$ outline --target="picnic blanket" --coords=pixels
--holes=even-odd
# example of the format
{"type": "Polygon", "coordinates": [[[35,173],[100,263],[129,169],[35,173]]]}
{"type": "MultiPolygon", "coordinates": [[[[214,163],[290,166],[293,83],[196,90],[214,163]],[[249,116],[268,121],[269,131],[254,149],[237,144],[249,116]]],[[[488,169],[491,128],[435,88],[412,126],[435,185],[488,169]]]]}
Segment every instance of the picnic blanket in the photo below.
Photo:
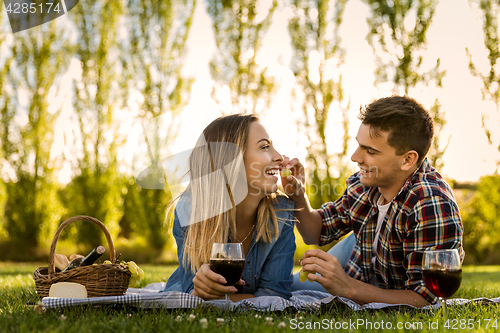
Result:
{"type": "MultiPolygon", "coordinates": [[[[95,297],[82,299],[45,297],[41,300],[43,308],[48,309],[86,305],[106,305],[119,304],[145,308],[187,309],[201,306],[225,308],[225,300],[218,300],[206,301],[196,296],[185,293],[172,291],[166,292],[161,292],[165,287],[165,282],[151,284],[143,288],[129,288],[124,296],[95,297]]],[[[286,309],[293,309],[306,312],[316,312],[323,306],[334,305],[345,306],[357,311],[368,309],[379,309],[404,306],[412,308],[417,308],[412,306],[399,304],[371,303],[360,305],[351,300],[337,296],[332,296],[327,293],[311,290],[300,290],[292,293],[292,297],[288,300],[275,296],[263,296],[246,299],[236,302],[230,302],[230,310],[235,311],[255,310],[260,311],[282,311],[286,309]]],[[[473,303],[489,304],[500,303],[500,297],[494,298],[460,299],[456,298],[447,300],[447,305],[461,305],[473,303]]],[[[421,309],[432,309],[439,308],[439,304],[425,306],[421,309]]]]}

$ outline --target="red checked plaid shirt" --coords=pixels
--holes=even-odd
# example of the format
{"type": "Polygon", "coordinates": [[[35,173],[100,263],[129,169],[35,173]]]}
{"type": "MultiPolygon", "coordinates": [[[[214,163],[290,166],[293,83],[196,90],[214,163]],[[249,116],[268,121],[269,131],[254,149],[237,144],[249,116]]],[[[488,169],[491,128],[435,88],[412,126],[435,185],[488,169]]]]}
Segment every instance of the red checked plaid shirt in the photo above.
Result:
{"type": "Polygon", "coordinates": [[[358,172],[347,180],[347,188],[342,197],[335,202],[324,204],[319,211],[323,221],[323,225],[319,245],[325,245],[353,230],[356,240],[353,252],[345,268],[347,275],[369,284],[374,271],[380,288],[388,289],[414,290],[432,304],[438,300],[423,283],[422,267],[423,251],[427,249],[458,248],[463,259],[464,253],[462,247],[463,228],[458,207],[451,189],[435,169],[430,166],[426,158],[419,168],[406,182],[392,202],[380,229],[375,264],[372,269],[372,246],[374,241],[378,212],[376,201],[379,195],[378,188],[364,187],[360,182],[358,172]]]}

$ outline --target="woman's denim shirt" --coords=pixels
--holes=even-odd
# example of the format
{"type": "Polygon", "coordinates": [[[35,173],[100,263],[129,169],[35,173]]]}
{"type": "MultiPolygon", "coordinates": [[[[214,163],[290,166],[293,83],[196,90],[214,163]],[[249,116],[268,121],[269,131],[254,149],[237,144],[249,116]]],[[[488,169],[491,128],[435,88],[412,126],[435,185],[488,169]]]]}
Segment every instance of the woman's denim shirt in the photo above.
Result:
{"type": "MultiPolygon", "coordinates": [[[[255,242],[255,232],[246,258],[246,262],[242,279],[246,282],[241,292],[257,296],[279,296],[287,299],[291,297],[290,289],[293,282],[294,253],[296,248],[294,230],[294,207],[294,202],[284,196],[277,196],[278,202],[275,206],[280,230],[279,238],[268,243],[261,240],[255,242]],[[280,209],[289,209],[285,211],[277,211],[280,209]]],[[[170,277],[164,291],[177,291],[189,293],[194,289],[193,280],[195,274],[182,265],[186,227],[182,227],[178,215],[179,211],[190,211],[190,203],[181,198],[176,206],[173,229],[173,234],[176,241],[179,266],[170,277]]],[[[272,228],[272,220],[268,218],[272,228]]]]}

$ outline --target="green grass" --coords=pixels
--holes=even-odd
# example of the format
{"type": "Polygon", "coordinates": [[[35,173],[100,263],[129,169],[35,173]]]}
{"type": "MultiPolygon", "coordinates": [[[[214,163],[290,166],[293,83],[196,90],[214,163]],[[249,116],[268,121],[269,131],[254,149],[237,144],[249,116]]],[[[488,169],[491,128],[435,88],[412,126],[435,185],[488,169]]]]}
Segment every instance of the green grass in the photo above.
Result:
{"type": "MultiPolygon", "coordinates": [[[[322,331],[329,326],[335,329],[335,323],[345,326],[339,331],[386,332],[388,325],[392,326],[394,332],[413,331],[443,332],[448,331],[499,331],[492,325],[496,322],[500,326],[499,305],[484,305],[476,304],[448,308],[448,318],[451,325],[456,324],[454,329],[444,327],[445,323],[444,313],[440,310],[417,310],[404,308],[398,309],[356,312],[346,308],[335,308],[323,309],[318,313],[309,313],[289,311],[278,313],[264,313],[253,311],[231,314],[231,320],[218,324],[217,318],[225,318],[224,313],[216,309],[199,308],[190,310],[168,310],[162,309],[148,310],[132,308],[88,307],[43,311],[32,304],[38,301],[31,273],[41,265],[0,263],[0,332],[141,332],[229,332],[277,332],[294,331],[293,328],[308,327],[317,328],[312,330],[305,329],[300,331],[322,331]],[[398,325],[407,325],[408,329],[397,330],[398,325]],[[206,329],[200,321],[203,317],[207,320],[206,329]],[[488,319],[490,327],[485,329],[488,319]],[[191,315],[196,316],[189,321],[191,315]],[[280,327],[281,321],[285,327],[280,327]],[[273,320],[266,320],[267,316],[273,320]],[[411,323],[415,325],[413,330],[411,323]]],[[[494,297],[500,296],[500,266],[465,266],[463,270],[463,279],[461,288],[455,297],[465,298],[494,297]]],[[[141,281],[140,286],[144,286],[150,283],[165,280],[175,268],[174,266],[158,266],[140,265],[146,273],[145,279],[141,281]]]]}

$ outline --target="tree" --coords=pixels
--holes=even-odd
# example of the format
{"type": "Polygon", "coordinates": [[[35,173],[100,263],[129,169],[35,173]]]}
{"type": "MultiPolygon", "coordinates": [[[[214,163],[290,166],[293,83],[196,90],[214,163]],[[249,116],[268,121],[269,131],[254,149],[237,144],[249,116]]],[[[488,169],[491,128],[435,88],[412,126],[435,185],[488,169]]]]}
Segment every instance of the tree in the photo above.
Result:
{"type": "Polygon", "coordinates": [[[233,1],[225,0],[207,0],[207,10],[212,19],[217,51],[210,63],[210,72],[214,82],[212,93],[212,98],[218,103],[222,113],[228,114],[233,113],[261,113],[264,109],[269,107],[272,98],[276,90],[276,85],[273,78],[268,75],[267,68],[261,68],[256,62],[257,54],[262,45],[263,39],[271,24],[273,14],[277,7],[279,1],[273,0],[268,11],[264,12],[264,2],[256,0],[237,0],[233,1]],[[224,105],[225,100],[224,91],[228,87],[230,105],[224,105]]]}
{"type": "MultiPolygon", "coordinates": [[[[190,30],[196,4],[196,0],[183,0],[169,1],[153,0],[147,1],[129,0],[128,5],[129,11],[127,18],[131,40],[127,47],[129,56],[122,59],[131,64],[128,74],[130,86],[127,91],[139,93],[143,98],[139,103],[137,116],[144,126],[144,143],[146,152],[142,166],[157,166],[169,152],[179,129],[180,113],[189,100],[193,79],[183,77],[182,72],[187,49],[186,42],[190,30]]],[[[123,191],[126,193],[124,205],[125,213],[121,223],[124,228],[132,232],[131,226],[135,227],[137,234],[143,234],[154,249],[161,250],[167,242],[165,235],[165,209],[172,196],[168,190],[148,187],[142,188],[131,180],[123,191]]],[[[155,172],[149,176],[158,179],[164,179],[163,168],[151,168],[155,172]]],[[[139,162],[134,169],[139,167],[139,162]]]]}
{"type": "MultiPolygon", "coordinates": [[[[7,78],[8,71],[12,61],[12,55],[4,53],[0,59],[0,143],[3,149],[0,149],[0,166],[4,165],[4,153],[8,148],[3,146],[8,143],[9,130],[9,126],[12,122],[14,114],[13,109],[9,108],[10,100],[8,91],[12,88],[5,79],[7,78]]],[[[0,180],[0,216],[4,217],[4,210],[7,197],[5,182],[0,180]]],[[[7,236],[2,217],[0,220],[0,240],[7,236]]],[[[0,33],[0,50],[6,39],[6,34],[0,33]]],[[[4,180],[7,176],[2,173],[0,176],[4,180]]],[[[2,20],[3,16],[0,16],[0,26],[2,26],[2,20]]],[[[3,6],[3,1],[0,1],[0,6],[3,6]]],[[[4,170],[3,166],[1,169],[4,170]]]]}
{"type": "MultiPolygon", "coordinates": [[[[61,194],[67,210],[67,217],[75,215],[90,215],[102,221],[115,239],[119,232],[119,221],[122,215],[121,187],[118,183],[117,149],[121,144],[117,131],[119,125],[115,111],[120,96],[118,80],[120,76],[118,38],[118,33],[123,13],[124,1],[117,0],[113,1],[81,1],[69,14],[73,20],[78,34],[75,55],[81,66],[81,76],[73,81],[73,105],[78,129],[73,131],[73,156],[68,157],[72,164],[74,176],[61,194]]],[[[94,247],[105,240],[102,231],[89,223],[82,223],[76,227],[77,242],[87,248],[94,247]]]]}
{"type": "MultiPolygon", "coordinates": [[[[427,84],[433,80],[438,87],[442,87],[442,79],[446,72],[439,69],[441,59],[437,58],[435,67],[427,71],[422,71],[423,57],[421,51],[425,49],[427,42],[427,32],[431,25],[437,4],[437,0],[420,0],[416,1],[410,0],[397,1],[383,0],[364,0],[369,6],[371,10],[371,15],[367,20],[370,30],[366,38],[375,52],[377,68],[375,74],[377,84],[385,82],[392,82],[394,94],[403,93],[408,94],[410,89],[420,83],[427,84]]],[[[435,124],[435,138],[428,155],[430,162],[436,169],[440,170],[444,164],[442,158],[448,145],[441,149],[439,143],[439,136],[446,122],[438,100],[436,99],[431,111],[435,124]]]]}
{"type": "MultiPolygon", "coordinates": [[[[500,2],[493,0],[468,0],[473,4],[477,4],[482,12],[484,43],[488,51],[489,71],[483,74],[477,69],[472,60],[472,56],[468,48],[466,51],[469,58],[469,68],[472,75],[480,78],[483,82],[482,94],[483,100],[487,99],[495,103],[498,113],[500,101],[500,60],[500,48],[498,22],[498,16],[500,13],[500,2]]],[[[491,128],[486,127],[485,120],[486,116],[483,112],[482,117],[483,128],[490,144],[493,144],[491,136],[491,128]]],[[[500,165],[500,160],[497,160],[497,170],[500,165]]],[[[500,142],[496,149],[500,152],[500,142]]]]}
{"type": "Polygon", "coordinates": [[[485,176],[479,180],[477,189],[473,193],[472,199],[461,208],[464,226],[464,248],[470,261],[479,264],[489,264],[498,263],[500,258],[498,255],[500,247],[500,220],[497,213],[500,209],[500,176],[496,171],[493,175],[485,176]]]}
{"type": "Polygon", "coordinates": [[[10,50],[13,57],[4,64],[9,66],[6,75],[1,78],[8,78],[9,89],[3,89],[2,114],[2,150],[3,166],[8,166],[12,172],[6,183],[7,195],[4,218],[5,228],[14,247],[26,249],[25,256],[33,255],[38,246],[51,239],[57,222],[62,214],[62,208],[57,198],[57,186],[53,172],[57,162],[50,154],[53,142],[54,124],[60,110],[54,110],[50,104],[51,96],[55,95],[60,88],[59,79],[66,70],[70,54],[68,48],[68,37],[55,21],[47,24],[14,34],[10,50]]]}
{"type": "Polygon", "coordinates": [[[304,116],[303,121],[298,124],[299,128],[303,128],[310,144],[307,148],[308,154],[306,160],[310,171],[309,175],[308,194],[312,206],[317,209],[325,202],[335,200],[342,194],[349,171],[345,159],[347,152],[349,136],[348,131],[349,124],[347,112],[349,108],[340,106],[344,99],[341,74],[332,75],[334,66],[338,67],[342,64],[344,55],[339,34],[339,29],[342,21],[346,0],[331,1],[327,0],[316,1],[310,0],[293,0],[292,5],[293,16],[290,20],[288,26],[292,42],[293,51],[292,68],[297,84],[297,88],[294,94],[294,101],[301,100],[301,106],[304,116]],[[341,113],[344,134],[342,140],[341,152],[333,154],[328,151],[327,138],[327,126],[331,110],[341,113]],[[312,64],[315,58],[318,64],[312,64]]]}

